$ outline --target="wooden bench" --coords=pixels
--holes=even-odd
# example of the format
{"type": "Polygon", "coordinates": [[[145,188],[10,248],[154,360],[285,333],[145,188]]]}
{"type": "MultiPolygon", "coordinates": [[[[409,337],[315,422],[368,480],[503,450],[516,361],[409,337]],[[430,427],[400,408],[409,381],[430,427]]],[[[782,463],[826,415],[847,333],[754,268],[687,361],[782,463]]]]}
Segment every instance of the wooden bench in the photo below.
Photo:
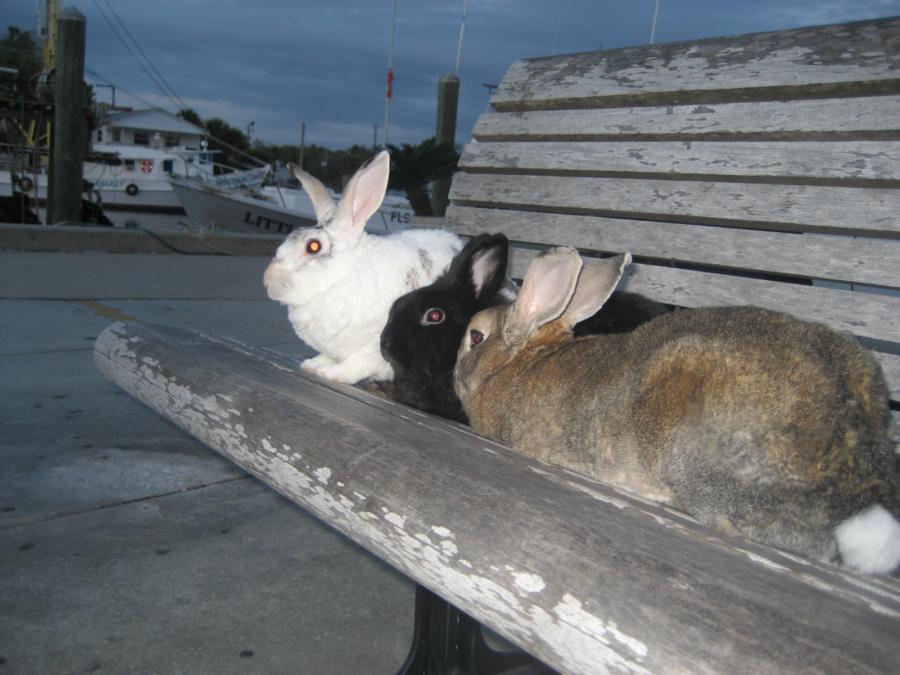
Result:
{"type": "MultiPolygon", "coordinates": [[[[94,346],[97,365],[113,381],[384,560],[555,668],[565,672],[900,672],[900,586],[895,579],[853,577],[833,568],[712,532],[673,510],[622,494],[592,479],[529,460],[464,428],[351,387],[318,380],[279,354],[193,333],[132,323],[109,326],[94,346]]],[[[897,291],[900,261],[900,20],[887,20],[770,34],[537,59],[513,64],[492,101],[496,111],[482,115],[453,184],[446,224],[464,234],[505,231],[516,244],[514,271],[519,277],[536,249],[566,243],[593,255],[630,250],[638,260],[627,286],[658,300],[684,306],[747,303],[780,308],[854,332],[877,352],[897,400],[900,378],[897,352],[900,297],[848,290],[852,284],[897,291]]]]}
{"type": "Polygon", "coordinates": [[[879,360],[888,379],[895,407],[900,393],[900,18],[833,26],[525,60],[512,65],[492,99],[493,111],[482,115],[461,158],[462,171],[455,176],[445,224],[459,233],[503,232],[516,244],[512,273],[521,277],[536,249],[554,245],[575,246],[588,255],[631,251],[635,260],[626,288],[676,306],[751,304],[789,312],[857,335],[879,360]]]}

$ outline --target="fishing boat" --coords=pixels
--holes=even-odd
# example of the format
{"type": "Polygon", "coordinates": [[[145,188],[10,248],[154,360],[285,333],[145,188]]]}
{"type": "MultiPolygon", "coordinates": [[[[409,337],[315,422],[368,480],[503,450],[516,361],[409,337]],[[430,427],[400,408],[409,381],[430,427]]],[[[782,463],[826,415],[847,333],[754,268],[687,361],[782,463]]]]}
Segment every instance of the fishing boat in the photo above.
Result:
{"type": "MultiPolygon", "coordinates": [[[[160,109],[135,110],[106,111],[99,126],[92,132],[91,159],[83,164],[83,178],[90,183],[105,209],[183,213],[183,208],[168,180],[171,176],[187,177],[224,188],[259,187],[270,170],[268,164],[248,170],[225,170],[213,160],[216,152],[208,148],[207,131],[177,116],[160,109]]],[[[0,195],[11,195],[14,181],[16,190],[40,201],[45,200],[48,181],[45,170],[11,168],[0,173],[0,195]]]]}
{"type": "MultiPolygon", "coordinates": [[[[306,192],[301,189],[273,186],[252,189],[245,187],[221,187],[194,178],[172,176],[168,180],[187,215],[185,224],[193,230],[208,233],[215,229],[232,232],[248,232],[264,234],[288,234],[296,228],[314,226],[317,221],[312,203],[306,192]]],[[[404,229],[409,226],[414,213],[405,198],[388,194],[379,209],[366,225],[367,231],[384,234],[404,229]]],[[[332,192],[333,199],[337,202],[341,195],[332,192]]]]}

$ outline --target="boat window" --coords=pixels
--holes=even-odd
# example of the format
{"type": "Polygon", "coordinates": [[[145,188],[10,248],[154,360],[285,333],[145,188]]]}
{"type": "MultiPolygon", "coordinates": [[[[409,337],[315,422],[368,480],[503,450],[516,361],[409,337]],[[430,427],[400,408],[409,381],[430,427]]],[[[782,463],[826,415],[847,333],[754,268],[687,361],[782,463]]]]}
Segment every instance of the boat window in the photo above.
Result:
{"type": "Polygon", "coordinates": [[[172,173],[174,166],[173,160],[169,159],[165,159],[167,160],[163,160],[163,171],[166,173],[172,173]]]}
{"type": "Polygon", "coordinates": [[[103,133],[102,129],[98,129],[97,132],[97,137],[96,139],[98,143],[102,143],[103,139],[103,133]]]}
{"type": "Polygon", "coordinates": [[[133,141],[135,145],[141,145],[148,146],[150,142],[150,133],[143,131],[135,131],[134,134],[133,141]]]}
{"type": "Polygon", "coordinates": [[[122,139],[122,131],[118,128],[114,128],[112,131],[112,140],[116,143],[120,143],[122,139]]]}
{"type": "Polygon", "coordinates": [[[125,169],[128,171],[134,171],[135,169],[135,160],[131,159],[125,159],[124,162],[125,169]]]}
{"type": "Polygon", "coordinates": [[[179,134],[170,132],[166,133],[165,140],[166,146],[170,147],[174,146],[178,146],[180,142],[179,134]]]}

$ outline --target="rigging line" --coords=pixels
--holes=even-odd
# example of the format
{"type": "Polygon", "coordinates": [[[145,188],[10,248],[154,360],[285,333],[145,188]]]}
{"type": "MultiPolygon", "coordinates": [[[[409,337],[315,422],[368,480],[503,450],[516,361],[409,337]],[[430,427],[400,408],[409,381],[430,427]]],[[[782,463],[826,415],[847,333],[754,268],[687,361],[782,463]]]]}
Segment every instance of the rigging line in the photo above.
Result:
{"type": "Polygon", "coordinates": [[[127,27],[112,5],[109,0],[103,0],[114,17],[143,57],[149,66],[159,78],[159,80],[163,83],[174,98],[178,101],[182,108],[186,108],[187,106],[171,85],[167,81],[161,73],[155,66],[151,60],[146,54],[136,39],[127,27]]]}
{"type": "Polygon", "coordinates": [[[163,86],[154,76],[137,56],[132,48],[123,37],[112,21],[102,8],[97,0],[92,0],[93,4],[109,25],[116,36],[122,43],[145,73],[170,101],[174,105],[175,103],[170,94],[168,94],[163,86]]]}

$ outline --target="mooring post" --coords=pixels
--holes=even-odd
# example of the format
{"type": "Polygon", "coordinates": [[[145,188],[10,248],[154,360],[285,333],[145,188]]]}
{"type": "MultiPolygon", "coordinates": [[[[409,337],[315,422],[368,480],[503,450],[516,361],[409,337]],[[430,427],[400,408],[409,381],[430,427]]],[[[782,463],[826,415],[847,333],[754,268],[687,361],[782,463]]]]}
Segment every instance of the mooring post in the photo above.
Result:
{"type": "MultiPolygon", "coordinates": [[[[440,78],[438,85],[438,94],[436,136],[437,145],[447,144],[455,147],[455,134],[460,82],[459,76],[452,74],[447,74],[440,78]]],[[[449,193],[452,179],[450,176],[433,181],[431,202],[434,216],[444,216],[449,199],[449,193]]]]}
{"type": "Polygon", "coordinates": [[[54,88],[54,112],[51,171],[49,179],[47,223],[77,222],[80,218],[83,171],[82,163],[85,138],[84,96],[85,92],[84,78],[86,22],[84,15],[74,8],[66,8],[59,13],[57,27],[57,61],[54,88]]]}

